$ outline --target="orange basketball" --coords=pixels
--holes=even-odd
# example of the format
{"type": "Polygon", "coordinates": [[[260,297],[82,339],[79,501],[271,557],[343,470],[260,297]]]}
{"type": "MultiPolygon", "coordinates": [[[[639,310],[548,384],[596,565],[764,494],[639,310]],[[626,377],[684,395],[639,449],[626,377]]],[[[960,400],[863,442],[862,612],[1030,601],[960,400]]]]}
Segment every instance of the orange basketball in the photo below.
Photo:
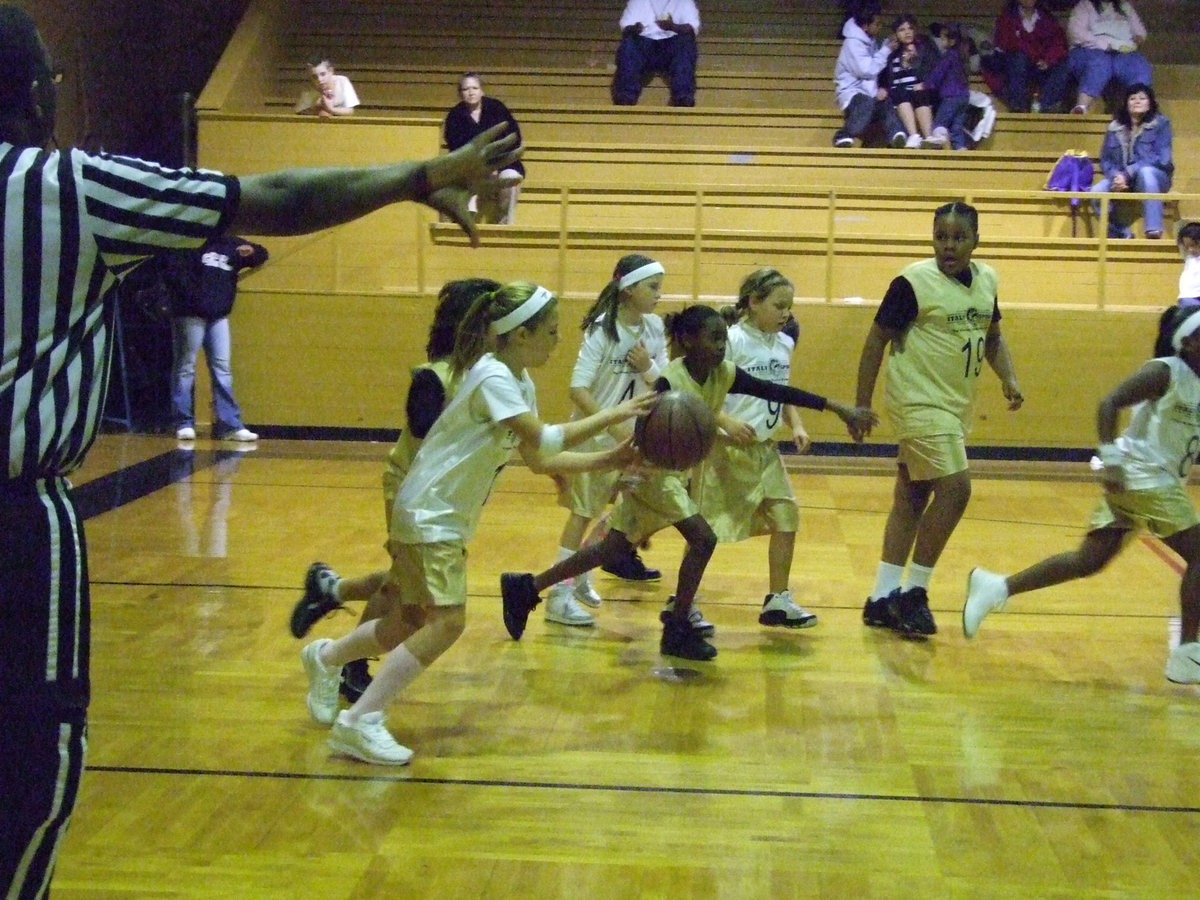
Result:
{"type": "Polygon", "coordinates": [[[635,443],[646,461],[663,468],[678,470],[690,468],[704,459],[712,448],[716,432],[716,424],[714,414],[697,395],[673,389],[660,395],[648,414],[635,422],[635,443]]]}

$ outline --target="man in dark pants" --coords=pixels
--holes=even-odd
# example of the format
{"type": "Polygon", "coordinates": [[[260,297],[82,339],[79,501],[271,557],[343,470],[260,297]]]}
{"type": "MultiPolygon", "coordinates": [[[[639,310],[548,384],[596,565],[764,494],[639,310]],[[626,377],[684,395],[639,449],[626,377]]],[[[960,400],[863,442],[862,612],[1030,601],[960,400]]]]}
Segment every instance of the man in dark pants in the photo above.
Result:
{"type": "Polygon", "coordinates": [[[618,105],[635,105],[640,97],[644,81],[649,74],[660,73],[668,78],[670,89],[670,106],[690,107],[695,106],[697,49],[696,38],[700,29],[699,12],[693,0],[629,0],[620,21],[622,36],[616,55],[616,69],[612,85],[613,102],[618,105]]]}
{"type": "Polygon", "coordinates": [[[86,714],[89,697],[89,608],[86,546],[67,476],[80,465],[95,436],[107,384],[119,278],[145,258],[168,249],[193,248],[227,231],[264,235],[303,234],[347,222],[390,203],[415,199],[454,219],[477,243],[477,231],[466,208],[469,195],[499,186],[489,174],[519,157],[515,138],[500,139],[503,128],[485,133],[462,149],[427,161],[360,168],[291,169],[244,178],[199,170],[169,170],[152,163],[76,150],[48,151],[55,123],[58,74],[30,16],[14,4],[0,4],[0,172],[6,199],[0,210],[4,250],[0,326],[0,611],[4,637],[0,661],[0,894],[9,900],[33,900],[47,896],[55,860],[76,799],[86,751],[86,714]]]}

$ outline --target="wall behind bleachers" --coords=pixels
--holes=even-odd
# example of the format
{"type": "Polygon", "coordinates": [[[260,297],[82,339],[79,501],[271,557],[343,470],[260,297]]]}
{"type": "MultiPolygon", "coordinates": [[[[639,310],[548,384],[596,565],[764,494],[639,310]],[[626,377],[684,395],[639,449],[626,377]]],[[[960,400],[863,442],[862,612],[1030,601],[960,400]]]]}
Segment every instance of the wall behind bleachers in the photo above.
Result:
{"type": "MultiPolygon", "coordinates": [[[[581,68],[607,66],[621,0],[591,7],[578,21],[545,20],[546,2],[490,2],[507,24],[494,43],[541,28],[537,41],[556,42],[563,60],[541,71],[556,99],[515,109],[525,128],[530,179],[513,228],[484,227],[484,246],[476,250],[422,206],[404,204],[319,236],[270,240],[272,263],[245,279],[234,316],[235,376],[247,420],[257,425],[388,428],[400,422],[409,366],[419,361],[434,295],[443,280],[470,275],[534,278],[563,293],[563,342],[552,364],[537,374],[543,410],[554,418],[568,413],[565,386],[580,338],[575,324],[621,254],[642,249],[662,258],[669,271],[664,309],[697,299],[717,303],[732,296],[742,275],[761,264],[776,264],[797,283],[803,332],[796,381],[814,390],[851,398],[858,353],[876,302],[900,265],[928,254],[929,216],[937,202],[971,193],[983,213],[980,256],[999,269],[1004,320],[1029,402],[1017,417],[1005,414],[993,379],[985,389],[973,444],[1077,448],[1093,441],[1095,403],[1102,391],[1146,357],[1158,308],[1172,298],[1179,262],[1170,242],[1103,242],[1087,235],[1097,227],[1084,215],[1073,239],[1065,201],[1035,193],[1061,145],[1098,148],[1104,117],[1002,117],[990,149],[969,153],[833,151],[827,141],[839,118],[831,102],[792,110],[741,108],[666,110],[652,92],[634,110],[572,102],[568,93],[581,68]]],[[[321,32],[298,28],[298,4],[255,0],[199,103],[201,164],[244,174],[289,165],[361,164],[436,154],[442,113],[453,101],[452,58],[462,45],[449,43],[410,107],[402,84],[420,84],[419,70],[402,41],[454,31],[434,27],[438,16],[462,17],[485,6],[476,0],[423,4],[421,28],[411,24],[410,5],[384,1],[321,4],[321,32]],[[328,122],[291,116],[289,99],[301,84],[304,57],[320,44],[353,78],[355,61],[375,60],[379,77],[404,70],[404,82],[356,80],[365,106],[353,119],[328,122]],[[384,28],[402,13],[409,27],[384,28]]],[[[704,5],[704,41],[753,46],[755,23],[774,27],[762,40],[811,45],[812,56],[772,62],[777,82],[804,71],[814,86],[837,50],[830,23],[797,12],[829,5],[731,0],[720,7],[704,5]]],[[[810,429],[819,440],[839,439],[836,418],[809,415],[810,429]]],[[[534,59],[505,55],[515,85],[538,70],[534,59]]],[[[1197,148],[1195,129],[1177,127],[1177,156],[1188,179],[1182,157],[1197,148]]],[[[1189,67],[1178,61],[1166,74],[1166,94],[1188,83],[1189,67]]],[[[970,8],[953,0],[928,0],[917,11],[970,8]]],[[[734,55],[721,53],[721,77],[736,73],[734,55]]],[[[745,65],[769,66],[747,52],[745,65]]]]}

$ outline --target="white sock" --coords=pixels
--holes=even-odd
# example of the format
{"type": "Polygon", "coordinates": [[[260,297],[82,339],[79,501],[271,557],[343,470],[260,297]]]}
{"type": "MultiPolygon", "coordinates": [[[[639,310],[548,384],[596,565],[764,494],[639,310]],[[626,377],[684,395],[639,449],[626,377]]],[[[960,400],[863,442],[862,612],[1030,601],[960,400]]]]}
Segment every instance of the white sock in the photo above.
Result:
{"type": "Polygon", "coordinates": [[[905,589],[920,588],[927,589],[930,584],[933,568],[918,565],[914,563],[909,563],[905,589]]]}
{"type": "Polygon", "coordinates": [[[869,599],[876,600],[886,597],[895,590],[901,587],[901,582],[905,567],[880,561],[878,566],[875,586],[869,599]]]}
{"type": "MultiPolygon", "coordinates": [[[[568,559],[575,554],[576,551],[566,547],[560,546],[557,551],[558,553],[556,562],[562,562],[568,559]]],[[[570,586],[576,582],[576,579],[568,578],[559,583],[570,586]]]]}
{"type": "Polygon", "coordinates": [[[348,716],[353,722],[366,713],[383,711],[393,699],[421,673],[425,667],[402,643],[386,655],[374,675],[370,684],[359,699],[348,711],[348,716]]]}

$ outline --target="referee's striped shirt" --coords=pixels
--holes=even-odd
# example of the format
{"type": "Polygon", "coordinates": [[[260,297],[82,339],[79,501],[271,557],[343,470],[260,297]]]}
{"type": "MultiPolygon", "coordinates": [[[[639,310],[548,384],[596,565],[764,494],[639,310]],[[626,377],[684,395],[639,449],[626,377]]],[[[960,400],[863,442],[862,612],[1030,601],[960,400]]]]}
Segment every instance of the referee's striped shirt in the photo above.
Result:
{"type": "Polygon", "coordinates": [[[0,616],[7,641],[0,659],[0,698],[42,698],[72,706],[86,705],[88,693],[88,612],[85,550],[65,476],[78,467],[94,439],[106,394],[115,310],[112,291],[118,279],[141,260],[161,249],[195,247],[224,231],[238,204],[237,179],[199,170],[168,170],[153,163],[76,151],[52,152],[0,142],[0,182],[6,187],[0,211],[3,282],[0,303],[0,563],[0,616]]]}
{"type": "Polygon", "coordinates": [[[197,246],[224,229],[237,206],[237,179],[204,170],[168,170],[154,163],[77,151],[52,152],[0,143],[0,179],[7,186],[2,209],[3,304],[0,308],[3,354],[0,360],[0,479],[23,480],[67,474],[78,467],[93,440],[106,392],[115,305],[103,302],[119,277],[158,249],[197,246]]]}

